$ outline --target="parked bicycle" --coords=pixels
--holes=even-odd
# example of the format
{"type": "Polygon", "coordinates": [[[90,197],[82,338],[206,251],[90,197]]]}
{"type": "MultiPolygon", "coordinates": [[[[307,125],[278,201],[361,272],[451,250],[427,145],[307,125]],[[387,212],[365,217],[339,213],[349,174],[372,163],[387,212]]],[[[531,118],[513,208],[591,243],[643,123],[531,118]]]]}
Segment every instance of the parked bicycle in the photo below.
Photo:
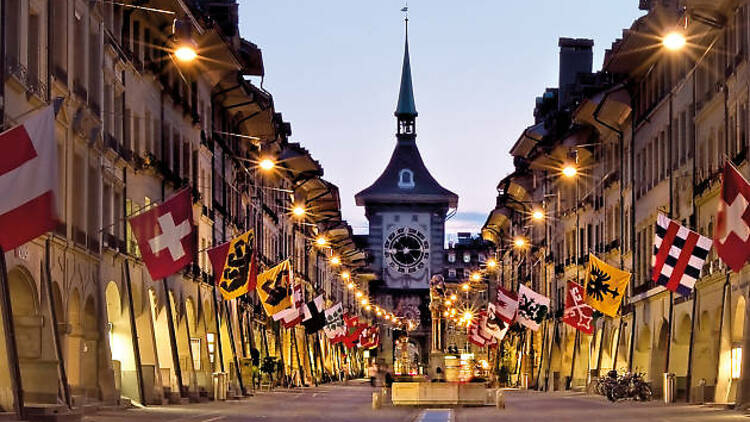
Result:
{"type": "Polygon", "coordinates": [[[642,373],[627,373],[619,375],[615,370],[608,372],[606,376],[601,377],[593,382],[589,391],[603,396],[612,402],[616,402],[622,400],[647,401],[652,400],[653,392],[649,383],[645,381],[642,373]]]}

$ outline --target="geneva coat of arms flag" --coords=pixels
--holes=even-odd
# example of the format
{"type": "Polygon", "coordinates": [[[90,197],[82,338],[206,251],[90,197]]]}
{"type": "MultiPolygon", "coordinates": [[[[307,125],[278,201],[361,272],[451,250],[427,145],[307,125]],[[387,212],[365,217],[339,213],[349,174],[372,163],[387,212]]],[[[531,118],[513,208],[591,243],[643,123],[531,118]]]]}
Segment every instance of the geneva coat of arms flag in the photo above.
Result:
{"type": "Polygon", "coordinates": [[[750,183],[741,175],[739,171],[730,164],[726,163],[723,172],[723,180],[715,233],[714,242],[718,255],[734,272],[739,272],[743,266],[750,258],[750,183]]]}
{"type": "Polygon", "coordinates": [[[541,323],[549,311],[550,299],[521,284],[519,287],[519,296],[517,316],[517,321],[535,332],[539,329],[541,323]]]}
{"type": "Polygon", "coordinates": [[[256,292],[268,316],[272,316],[283,310],[292,306],[292,289],[293,275],[290,260],[286,260],[281,263],[259,275],[257,281],[256,292]]]}
{"type": "Polygon", "coordinates": [[[652,281],[664,286],[669,290],[688,297],[693,290],[696,280],[700,278],[700,273],[712,245],[712,240],[693,231],[675,221],[670,219],[665,214],[658,214],[655,230],[654,248],[652,258],[652,281]]]}
{"type": "Polygon", "coordinates": [[[518,306],[518,296],[514,293],[498,285],[496,300],[495,312],[502,320],[509,324],[513,322],[515,318],[518,306]]]}
{"type": "Polygon", "coordinates": [[[175,273],[192,262],[196,252],[195,230],[193,224],[192,203],[189,188],[184,188],[157,206],[130,218],[129,222],[138,244],[144,262],[153,280],[165,278],[175,273]]]}
{"type": "Polygon", "coordinates": [[[568,281],[563,322],[580,331],[586,334],[593,334],[594,327],[592,323],[594,309],[584,302],[584,291],[582,286],[572,281],[568,281]]]}
{"type": "Polygon", "coordinates": [[[608,316],[615,317],[619,309],[624,294],[631,277],[631,273],[626,272],[609,265],[597,258],[590,253],[587,274],[585,280],[585,301],[592,307],[608,316]]]}
{"type": "Polygon", "coordinates": [[[57,147],[55,140],[54,115],[54,107],[50,105],[34,113],[22,124],[9,129],[0,134],[0,147],[3,152],[0,156],[0,190],[3,194],[3,198],[0,202],[0,247],[5,251],[13,249],[55,228],[58,218],[55,194],[57,187],[58,170],[57,147]]]}
{"type": "Polygon", "coordinates": [[[256,254],[253,248],[254,236],[252,229],[242,235],[227,242],[207,250],[215,275],[215,280],[219,290],[225,300],[230,300],[243,295],[250,291],[255,289],[257,280],[257,261],[256,254]]]}

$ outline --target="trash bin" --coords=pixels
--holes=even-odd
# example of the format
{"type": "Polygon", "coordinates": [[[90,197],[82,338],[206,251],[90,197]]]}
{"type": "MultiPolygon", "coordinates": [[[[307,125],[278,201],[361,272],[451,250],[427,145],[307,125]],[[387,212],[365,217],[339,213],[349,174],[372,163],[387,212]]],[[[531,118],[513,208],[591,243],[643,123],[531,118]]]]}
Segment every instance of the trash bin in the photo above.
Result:
{"type": "Polygon", "coordinates": [[[214,400],[219,401],[225,401],[227,397],[227,377],[225,372],[217,372],[212,374],[214,400]]]}
{"type": "Polygon", "coordinates": [[[674,397],[676,384],[676,378],[674,373],[664,373],[663,393],[664,403],[671,403],[674,401],[674,397]]]}
{"type": "Polygon", "coordinates": [[[694,402],[697,404],[704,404],[706,400],[706,386],[707,382],[703,377],[701,380],[700,378],[698,385],[694,394],[694,402]]]}

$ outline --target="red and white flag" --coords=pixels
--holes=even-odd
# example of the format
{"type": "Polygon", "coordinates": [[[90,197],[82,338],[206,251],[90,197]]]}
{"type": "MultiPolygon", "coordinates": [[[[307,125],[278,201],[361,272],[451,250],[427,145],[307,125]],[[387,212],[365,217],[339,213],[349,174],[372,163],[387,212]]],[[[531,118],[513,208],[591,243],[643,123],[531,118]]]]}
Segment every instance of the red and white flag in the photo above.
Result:
{"type": "Polygon", "coordinates": [[[304,296],[301,283],[298,277],[295,277],[294,285],[292,287],[291,306],[278,312],[273,315],[273,321],[281,321],[281,322],[285,328],[290,328],[298,324],[303,320],[304,314],[304,296]]]}
{"type": "Polygon", "coordinates": [[[54,125],[55,108],[51,105],[31,115],[23,124],[14,127],[0,134],[0,190],[2,197],[0,204],[0,247],[6,251],[13,249],[55,228],[58,218],[56,195],[58,172],[57,150],[54,125]]]}
{"type": "Polygon", "coordinates": [[[723,172],[723,181],[716,227],[714,242],[719,257],[735,272],[739,272],[750,256],[750,184],[733,165],[726,163],[723,172]]]}
{"type": "Polygon", "coordinates": [[[194,233],[192,210],[192,205],[189,188],[184,188],[176,193],[161,204],[149,210],[130,218],[129,222],[134,233],[144,262],[153,280],[165,278],[175,273],[186,266],[192,261],[197,249],[194,233]]]}
{"type": "Polygon", "coordinates": [[[481,310],[478,316],[471,321],[468,330],[468,340],[473,344],[479,347],[495,346],[498,342],[497,337],[494,335],[489,333],[487,328],[488,316],[488,312],[485,310],[481,310]]]}
{"type": "Polygon", "coordinates": [[[594,327],[592,323],[594,309],[589,305],[585,303],[583,287],[575,282],[568,281],[567,286],[567,293],[565,303],[565,308],[563,318],[563,322],[586,334],[592,334],[594,327]]]}
{"type": "Polygon", "coordinates": [[[498,317],[507,323],[512,324],[515,319],[518,306],[518,296],[514,293],[498,285],[496,300],[495,311],[498,317]]]}
{"type": "Polygon", "coordinates": [[[669,290],[685,296],[690,295],[696,282],[700,277],[700,273],[712,245],[712,240],[688,228],[660,213],[657,217],[655,232],[654,246],[652,258],[652,281],[664,286],[669,290]]]}

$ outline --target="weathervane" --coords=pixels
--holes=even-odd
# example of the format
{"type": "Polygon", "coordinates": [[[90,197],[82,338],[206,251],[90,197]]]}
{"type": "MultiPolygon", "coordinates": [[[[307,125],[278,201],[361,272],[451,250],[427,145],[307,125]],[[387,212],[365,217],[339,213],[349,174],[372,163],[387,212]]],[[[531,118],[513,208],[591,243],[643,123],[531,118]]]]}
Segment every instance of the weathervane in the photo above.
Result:
{"type": "Polygon", "coordinates": [[[405,2],[405,6],[401,9],[401,12],[404,12],[405,20],[408,21],[408,2],[409,1],[405,2]]]}

